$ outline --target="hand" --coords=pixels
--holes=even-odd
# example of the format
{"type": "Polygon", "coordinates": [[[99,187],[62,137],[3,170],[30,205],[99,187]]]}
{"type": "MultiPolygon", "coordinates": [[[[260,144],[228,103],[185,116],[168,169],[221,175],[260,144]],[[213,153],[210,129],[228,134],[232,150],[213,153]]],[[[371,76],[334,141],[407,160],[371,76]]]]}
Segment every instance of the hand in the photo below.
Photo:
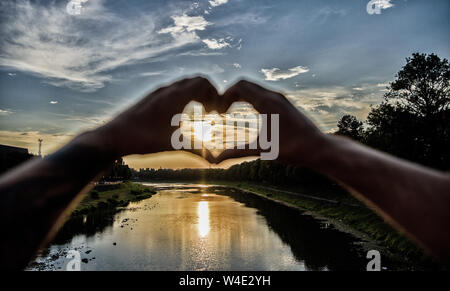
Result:
{"type": "MultiPolygon", "coordinates": [[[[171,120],[174,115],[182,112],[186,105],[191,101],[197,101],[203,104],[208,112],[212,110],[218,105],[219,96],[216,89],[207,79],[200,77],[182,80],[161,88],[151,93],[138,103],[119,115],[113,120],[104,126],[98,129],[94,134],[97,140],[101,139],[105,150],[113,150],[116,157],[132,154],[146,154],[173,150],[170,139],[172,134],[175,129],[171,125],[171,120]]],[[[209,151],[205,150],[188,150],[199,155],[212,163],[213,157],[209,151]]]]}
{"type": "MultiPolygon", "coordinates": [[[[325,137],[315,125],[286,99],[282,94],[268,90],[256,84],[246,81],[241,81],[231,87],[220,97],[216,89],[207,79],[200,77],[190,79],[185,79],[168,86],[158,89],[105,125],[97,130],[88,140],[98,140],[97,144],[101,144],[104,151],[113,151],[117,157],[132,154],[146,154],[173,150],[170,139],[174,129],[170,124],[172,118],[176,113],[181,113],[186,105],[191,101],[198,101],[205,106],[206,111],[216,110],[223,114],[234,102],[245,101],[253,105],[260,114],[279,114],[280,120],[280,150],[278,160],[298,164],[307,164],[315,155],[324,143],[325,137]]],[[[210,162],[219,163],[227,159],[259,155],[262,150],[259,148],[255,150],[248,149],[244,150],[236,149],[225,150],[215,159],[208,150],[188,150],[203,157],[210,162]]]]}
{"type": "MultiPolygon", "coordinates": [[[[237,83],[226,91],[220,101],[219,112],[225,112],[234,102],[243,101],[250,103],[261,114],[278,114],[280,119],[279,132],[280,152],[277,160],[291,163],[308,165],[314,159],[324,145],[326,140],[325,135],[303,114],[288,101],[286,97],[279,93],[271,91],[253,83],[244,80],[237,83]]],[[[262,150],[259,148],[255,150],[248,149],[248,144],[245,150],[231,149],[223,151],[215,160],[216,164],[228,159],[249,156],[257,156],[262,150]]]]}

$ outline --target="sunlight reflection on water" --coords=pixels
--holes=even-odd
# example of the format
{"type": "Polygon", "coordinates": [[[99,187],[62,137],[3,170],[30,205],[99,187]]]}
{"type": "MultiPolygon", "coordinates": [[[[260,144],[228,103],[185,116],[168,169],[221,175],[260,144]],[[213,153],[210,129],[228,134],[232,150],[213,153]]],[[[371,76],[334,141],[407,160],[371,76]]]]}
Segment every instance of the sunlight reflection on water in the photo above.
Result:
{"type": "Polygon", "coordinates": [[[200,237],[204,237],[209,233],[210,229],[209,207],[209,206],[207,201],[201,201],[199,202],[198,203],[198,230],[200,237]]]}

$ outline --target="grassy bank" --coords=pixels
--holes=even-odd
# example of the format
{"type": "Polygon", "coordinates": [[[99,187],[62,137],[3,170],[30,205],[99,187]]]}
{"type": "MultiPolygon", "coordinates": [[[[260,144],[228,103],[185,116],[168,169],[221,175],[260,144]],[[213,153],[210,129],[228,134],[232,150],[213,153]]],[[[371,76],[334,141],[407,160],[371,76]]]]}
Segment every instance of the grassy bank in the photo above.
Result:
{"type": "Polygon", "coordinates": [[[416,263],[431,267],[435,265],[428,255],[427,255],[407,238],[394,229],[372,210],[360,203],[355,203],[351,200],[346,199],[329,201],[323,201],[316,199],[306,198],[299,195],[294,195],[287,193],[285,189],[277,191],[273,186],[269,187],[257,184],[232,182],[216,182],[213,184],[218,184],[236,187],[242,190],[251,192],[292,206],[297,207],[336,221],[366,235],[388,250],[393,254],[399,256],[416,264],[416,263]]]}
{"type": "Polygon", "coordinates": [[[100,184],[94,187],[76,207],[71,214],[72,218],[78,216],[104,210],[113,209],[117,207],[122,207],[128,205],[130,202],[137,201],[149,198],[156,193],[155,189],[152,187],[130,182],[122,182],[124,183],[112,184],[100,184]]]}

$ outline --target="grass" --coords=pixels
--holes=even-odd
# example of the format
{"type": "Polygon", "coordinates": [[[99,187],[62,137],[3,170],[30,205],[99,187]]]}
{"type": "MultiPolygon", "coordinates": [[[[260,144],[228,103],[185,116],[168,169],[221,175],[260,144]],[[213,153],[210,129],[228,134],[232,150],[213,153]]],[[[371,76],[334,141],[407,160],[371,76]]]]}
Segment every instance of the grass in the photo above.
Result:
{"type": "Polygon", "coordinates": [[[130,182],[124,182],[117,184],[110,184],[98,185],[92,189],[76,207],[71,214],[72,217],[87,214],[98,211],[116,209],[116,208],[125,206],[134,201],[138,201],[149,198],[156,193],[155,189],[152,187],[130,182]]]}

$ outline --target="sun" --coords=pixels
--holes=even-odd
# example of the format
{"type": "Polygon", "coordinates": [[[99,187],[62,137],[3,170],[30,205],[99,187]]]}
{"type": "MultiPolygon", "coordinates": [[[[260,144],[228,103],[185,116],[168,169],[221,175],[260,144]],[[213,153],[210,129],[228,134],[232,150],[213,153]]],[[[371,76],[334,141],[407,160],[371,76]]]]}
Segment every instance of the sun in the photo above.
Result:
{"type": "Polygon", "coordinates": [[[207,142],[212,140],[212,126],[210,122],[199,121],[195,121],[193,125],[193,131],[195,138],[200,140],[204,142],[207,142]]]}

